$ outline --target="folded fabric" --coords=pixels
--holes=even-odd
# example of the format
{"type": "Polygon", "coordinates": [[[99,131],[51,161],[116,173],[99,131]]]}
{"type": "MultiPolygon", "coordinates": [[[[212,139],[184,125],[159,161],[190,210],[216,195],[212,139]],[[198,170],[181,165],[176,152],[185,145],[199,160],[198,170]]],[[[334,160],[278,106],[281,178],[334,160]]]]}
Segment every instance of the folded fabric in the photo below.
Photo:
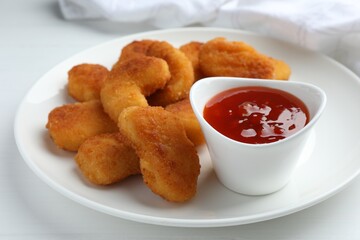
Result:
{"type": "Polygon", "coordinates": [[[158,28],[167,28],[188,26],[194,24],[212,27],[222,27],[248,30],[294,43],[301,46],[326,54],[341,62],[360,76],[360,19],[360,2],[356,0],[319,0],[315,1],[311,0],[288,1],[278,0],[156,0],[58,0],[64,17],[69,20],[80,19],[104,19],[112,21],[135,23],[144,23],[152,25],[158,28]]]}
{"type": "Polygon", "coordinates": [[[162,28],[186,26],[190,24],[210,21],[216,17],[218,9],[228,1],[224,0],[150,0],[96,0],[60,0],[60,7],[65,18],[70,19],[93,18],[101,18],[114,21],[127,22],[145,22],[151,25],[162,28]]]}

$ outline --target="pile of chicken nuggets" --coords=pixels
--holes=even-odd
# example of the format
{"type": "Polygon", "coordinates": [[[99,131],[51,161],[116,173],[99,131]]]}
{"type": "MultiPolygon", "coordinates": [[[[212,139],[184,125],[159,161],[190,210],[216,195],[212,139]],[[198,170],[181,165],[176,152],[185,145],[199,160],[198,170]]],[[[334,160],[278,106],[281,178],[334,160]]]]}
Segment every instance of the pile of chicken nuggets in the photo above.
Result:
{"type": "Polygon", "coordinates": [[[141,174],[144,182],[154,193],[171,202],[185,202],[194,197],[197,190],[197,183],[200,172],[200,163],[196,148],[205,142],[200,126],[193,112],[188,98],[190,89],[194,82],[210,76],[228,76],[252,78],[287,80],[291,73],[290,67],[283,61],[275,59],[258,52],[255,48],[241,41],[231,41],[220,37],[204,42],[189,42],[177,48],[168,42],[148,39],[133,41],[123,48],[117,62],[109,69],[99,64],[82,63],[73,67],[68,71],[68,94],[77,101],[54,108],[49,114],[46,127],[54,143],[60,148],[75,153],[74,159],[82,174],[89,182],[99,185],[107,185],[117,183],[130,176],[141,174]]]}

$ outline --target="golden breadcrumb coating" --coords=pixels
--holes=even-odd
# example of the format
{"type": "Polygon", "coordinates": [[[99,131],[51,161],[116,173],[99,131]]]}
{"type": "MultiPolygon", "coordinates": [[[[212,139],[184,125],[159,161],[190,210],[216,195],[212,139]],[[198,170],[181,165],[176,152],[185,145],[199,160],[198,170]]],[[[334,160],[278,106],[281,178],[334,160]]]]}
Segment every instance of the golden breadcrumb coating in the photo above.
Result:
{"type": "Polygon", "coordinates": [[[251,78],[270,79],[275,79],[275,69],[274,62],[268,57],[258,52],[251,46],[243,42],[237,41],[228,41],[224,38],[215,38],[205,43],[200,50],[199,58],[201,70],[205,76],[225,76],[251,78]]]}
{"type": "Polygon", "coordinates": [[[199,157],[193,144],[187,137],[183,125],[178,117],[160,107],[131,107],[127,108],[120,114],[118,124],[120,131],[128,140],[131,145],[135,150],[140,159],[140,166],[144,181],[151,190],[165,199],[174,202],[183,202],[192,198],[196,193],[197,185],[197,181],[200,171],[199,157]]]}
{"type": "Polygon", "coordinates": [[[68,75],[68,89],[69,95],[73,97],[76,100],[81,102],[86,101],[98,99],[100,98],[100,91],[103,84],[109,72],[107,68],[101,65],[97,64],[89,64],[83,63],[85,64],[80,64],[75,66],[69,70],[68,75]]]}
{"type": "Polygon", "coordinates": [[[143,40],[137,40],[133,41],[122,48],[121,54],[118,62],[124,61],[132,58],[146,56],[149,48],[154,42],[159,42],[155,40],[145,39],[143,40]]]}
{"type": "Polygon", "coordinates": [[[99,185],[107,185],[119,182],[131,175],[140,174],[139,159],[133,149],[125,143],[121,134],[118,132],[114,133],[101,134],[88,138],[82,143],[75,157],[75,160],[84,177],[92,183],[99,185]]]}
{"type": "Polygon", "coordinates": [[[161,59],[152,57],[142,56],[143,57],[132,58],[121,63],[113,67],[106,80],[100,93],[101,101],[105,110],[114,121],[117,121],[119,115],[124,108],[131,106],[147,106],[148,104],[146,97],[157,90],[163,88],[170,78],[170,72],[167,63],[161,59]]]}
{"type": "Polygon", "coordinates": [[[77,151],[80,145],[88,138],[98,134],[118,131],[118,129],[115,122],[110,119],[108,115],[104,112],[101,104],[99,100],[86,101],[88,102],[68,104],[58,107],[57,107],[50,112],[48,116],[48,121],[46,125],[50,135],[56,145],[60,148],[71,151],[77,151]]]}
{"type": "Polygon", "coordinates": [[[191,62],[193,67],[195,81],[196,81],[204,77],[204,76],[201,70],[199,60],[199,56],[200,50],[203,44],[202,42],[192,41],[190,42],[185,44],[181,46],[180,47],[179,49],[186,55],[191,62]]]}
{"type": "Polygon", "coordinates": [[[151,45],[148,50],[147,55],[163,59],[167,62],[171,74],[171,78],[163,89],[158,91],[151,95],[148,99],[150,105],[161,106],[165,106],[183,99],[187,97],[189,93],[191,87],[194,81],[194,74],[191,62],[190,61],[183,52],[182,52],[167,42],[163,41],[161,42],[156,42],[151,45]]]}
{"type": "Polygon", "coordinates": [[[191,106],[190,101],[187,97],[186,99],[180,101],[169,105],[165,107],[165,110],[169,111],[173,113],[178,117],[179,117],[182,122],[186,132],[187,136],[194,144],[196,146],[200,145],[205,143],[205,139],[200,125],[195,115],[191,106]]]}

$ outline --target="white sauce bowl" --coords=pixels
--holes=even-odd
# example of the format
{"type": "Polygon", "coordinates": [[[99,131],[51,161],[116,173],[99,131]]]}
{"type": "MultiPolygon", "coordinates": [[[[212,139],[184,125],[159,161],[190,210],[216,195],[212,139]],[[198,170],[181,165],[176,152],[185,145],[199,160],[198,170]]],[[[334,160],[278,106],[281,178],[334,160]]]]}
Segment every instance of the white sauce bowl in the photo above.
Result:
{"type": "Polygon", "coordinates": [[[323,90],[316,86],[310,84],[298,82],[273,80],[252,79],[229,77],[212,77],[202,79],[196,82],[192,87],[190,93],[190,102],[204,134],[214,169],[219,181],[228,188],[238,193],[249,195],[262,195],[272,193],[281,189],[289,182],[299,160],[303,154],[305,145],[309,138],[311,130],[319,118],[325,107],[326,103],[326,96],[323,90]],[[278,89],[285,91],[294,95],[303,101],[309,110],[310,118],[309,122],[305,127],[294,134],[286,138],[273,143],[259,144],[248,144],[233,140],[220,133],[216,130],[204,119],[203,114],[204,108],[207,102],[214,96],[219,93],[229,89],[244,86],[260,86],[278,89]]]}

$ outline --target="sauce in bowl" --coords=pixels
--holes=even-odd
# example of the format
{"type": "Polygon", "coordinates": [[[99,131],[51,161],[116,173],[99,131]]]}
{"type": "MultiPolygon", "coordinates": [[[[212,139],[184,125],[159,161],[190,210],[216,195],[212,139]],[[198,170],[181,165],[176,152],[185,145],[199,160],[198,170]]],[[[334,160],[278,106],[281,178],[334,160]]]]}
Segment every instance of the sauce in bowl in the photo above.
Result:
{"type": "Polygon", "coordinates": [[[309,121],[309,112],[305,104],[297,97],[287,92],[273,88],[258,86],[248,86],[242,87],[234,88],[221,92],[210,99],[205,106],[203,113],[205,120],[216,130],[226,136],[234,140],[250,144],[262,144],[275,142],[290,136],[302,129],[309,121]]]}

